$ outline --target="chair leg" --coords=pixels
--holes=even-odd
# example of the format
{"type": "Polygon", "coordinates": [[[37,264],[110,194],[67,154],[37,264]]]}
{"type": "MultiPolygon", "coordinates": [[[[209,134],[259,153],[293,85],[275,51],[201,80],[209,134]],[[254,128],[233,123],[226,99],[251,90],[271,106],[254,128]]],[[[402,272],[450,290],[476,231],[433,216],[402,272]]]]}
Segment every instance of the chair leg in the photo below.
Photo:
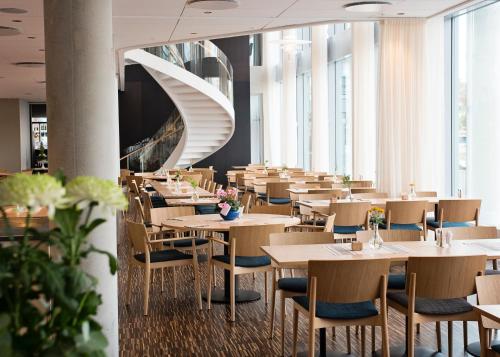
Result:
{"type": "Polygon", "coordinates": [[[176,268],[174,265],[173,270],[173,285],[174,295],[174,299],[178,298],[177,297],[176,279],[176,268]]]}
{"type": "Polygon", "coordinates": [[[436,333],[437,347],[437,351],[440,352],[442,351],[442,347],[441,330],[441,326],[439,321],[436,321],[435,325],[436,333]]]}
{"type": "Polygon", "coordinates": [[[494,259],[492,263],[493,264],[493,268],[494,270],[498,270],[498,263],[496,259],[494,259]]]}
{"type": "Polygon", "coordinates": [[[266,270],[264,273],[264,281],[265,297],[265,303],[267,306],[268,302],[268,273],[266,270]]]}
{"type": "Polygon", "coordinates": [[[309,327],[308,346],[308,357],[314,357],[315,355],[315,331],[313,321],[309,320],[309,327]]]}
{"type": "Polygon", "coordinates": [[[234,322],[235,320],[235,276],[233,271],[230,271],[230,304],[231,316],[230,321],[234,322]]]}
{"type": "MultiPolygon", "coordinates": [[[[376,328],[375,326],[371,326],[371,342],[372,354],[374,354],[376,350],[376,328]]],[[[382,338],[384,337],[382,332],[382,338]]]]}
{"type": "Polygon", "coordinates": [[[127,286],[127,305],[130,305],[131,292],[132,274],[132,264],[129,263],[128,269],[127,286]]]}
{"type": "Polygon", "coordinates": [[[420,334],[420,323],[416,324],[416,333],[419,334],[420,334]]]}
{"type": "Polygon", "coordinates": [[[351,354],[351,333],[350,326],[346,326],[346,338],[347,350],[347,354],[351,354]]]}
{"type": "Polygon", "coordinates": [[[357,324],[355,327],[355,332],[356,336],[359,335],[359,327],[357,324]]]}
{"type": "Polygon", "coordinates": [[[336,330],[335,326],[333,327],[332,328],[332,338],[335,338],[336,336],[336,330]]]}
{"type": "Polygon", "coordinates": [[[207,295],[207,309],[210,310],[211,308],[211,304],[212,286],[212,268],[215,268],[215,265],[212,265],[211,259],[209,256],[209,263],[208,276],[207,295]]]}
{"type": "Polygon", "coordinates": [[[364,326],[361,326],[361,356],[364,357],[366,353],[366,326],[362,325],[364,326]]]}
{"type": "Polygon", "coordinates": [[[274,328],[275,309],[276,291],[276,279],[275,274],[276,270],[274,269],[273,268],[272,277],[272,282],[271,303],[271,308],[270,329],[270,333],[269,338],[271,339],[273,338],[274,328]]]}
{"type": "Polygon", "coordinates": [[[161,268],[161,291],[163,294],[164,288],[164,268],[161,268]]]}
{"type": "MultiPolygon", "coordinates": [[[[201,293],[201,286],[199,268],[197,263],[195,262],[193,265],[194,281],[194,285],[197,298],[198,302],[199,310],[203,309],[201,293]]],[[[208,285],[209,287],[210,289],[210,285],[208,285]]]]}
{"type": "Polygon", "coordinates": [[[415,325],[412,319],[408,317],[408,331],[407,352],[407,356],[410,357],[414,357],[415,341],[415,325]]]}
{"type": "Polygon", "coordinates": [[[252,275],[254,282],[256,279],[256,273],[254,272],[253,271],[252,275]]]}
{"type": "Polygon", "coordinates": [[[453,356],[453,323],[452,321],[448,321],[448,356],[453,356]]]}
{"type": "Polygon", "coordinates": [[[148,268],[145,269],[144,282],[144,315],[146,316],[148,315],[149,297],[150,280],[151,276],[151,270],[148,268]]]}
{"type": "Polygon", "coordinates": [[[298,324],[298,310],[294,308],[293,311],[293,324],[292,351],[292,356],[295,357],[297,356],[297,344],[298,324]]]}
{"type": "Polygon", "coordinates": [[[280,295],[280,306],[281,312],[280,310],[281,326],[281,355],[284,356],[285,333],[285,327],[286,307],[286,300],[282,292],[280,295]]]}
{"type": "Polygon", "coordinates": [[[468,326],[467,321],[463,321],[463,336],[464,350],[467,347],[468,343],[468,326]]]}
{"type": "MultiPolygon", "coordinates": [[[[383,357],[389,357],[390,355],[389,335],[388,328],[388,322],[386,317],[382,325],[382,347],[383,357]]],[[[373,348],[375,347],[375,343],[373,341],[373,348]]],[[[373,327],[373,330],[375,330],[375,327],[373,327]]],[[[375,338],[372,339],[375,340],[375,338]]]]}

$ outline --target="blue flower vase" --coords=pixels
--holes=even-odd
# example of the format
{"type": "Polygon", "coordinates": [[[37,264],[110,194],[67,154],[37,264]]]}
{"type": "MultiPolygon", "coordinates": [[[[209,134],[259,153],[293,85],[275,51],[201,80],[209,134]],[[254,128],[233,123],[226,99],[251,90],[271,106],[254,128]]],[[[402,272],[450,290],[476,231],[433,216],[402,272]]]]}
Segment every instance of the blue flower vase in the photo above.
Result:
{"type": "Polygon", "coordinates": [[[239,211],[237,210],[233,210],[231,209],[226,216],[220,214],[223,219],[227,221],[235,220],[235,219],[239,217],[239,211]]]}

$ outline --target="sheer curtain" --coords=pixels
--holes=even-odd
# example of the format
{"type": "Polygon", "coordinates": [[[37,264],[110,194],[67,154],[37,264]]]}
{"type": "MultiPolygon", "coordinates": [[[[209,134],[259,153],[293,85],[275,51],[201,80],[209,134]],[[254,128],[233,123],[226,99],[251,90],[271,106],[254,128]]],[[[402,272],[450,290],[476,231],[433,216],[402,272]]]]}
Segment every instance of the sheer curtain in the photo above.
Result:
{"type": "Polygon", "coordinates": [[[353,148],[353,178],[363,177],[363,179],[375,179],[376,153],[375,151],[376,143],[376,72],[374,22],[356,22],[352,24],[352,82],[353,148]]]}

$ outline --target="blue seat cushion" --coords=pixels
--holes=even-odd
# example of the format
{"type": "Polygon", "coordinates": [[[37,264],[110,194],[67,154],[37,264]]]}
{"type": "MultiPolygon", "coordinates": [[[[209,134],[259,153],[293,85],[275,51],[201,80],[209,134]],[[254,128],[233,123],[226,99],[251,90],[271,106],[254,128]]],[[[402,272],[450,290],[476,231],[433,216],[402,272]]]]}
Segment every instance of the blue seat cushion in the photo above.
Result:
{"type": "Polygon", "coordinates": [[[150,196],[153,208],[167,207],[167,205],[165,201],[162,197],[156,196],[150,196]]]}
{"type": "MultiPolygon", "coordinates": [[[[162,250],[160,251],[152,251],[150,254],[150,262],[152,263],[169,261],[189,259],[192,259],[192,255],[185,254],[176,250],[162,250]]],[[[135,259],[143,263],[146,261],[144,253],[134,255],[135,259]]]]}
{"type": "MultiPolygon", "coordinates": [[[[324,318],[345,320],[365,318],[378,315],[378,311],[373,303],[370,301],[354,303],[329,303],[318,301],[316,303],[316,316],[320,318],[324,318]]],[[[292,299],[307,310],[309,306],[309,300],[307,296],[296,296],[292,299]]]]}
{"type": "MultiPolygon", "coordinates": [[[[391,223],[391,229],[394,230],[405,230],[416,231],[420,231],[423,229],[416,224],[397,224],[393,223],[392,225],[391,223]]],[[[387,229],[387,225],[385,223],[380,226],[383,229],[387,229]]]]}
{"type": "Polygon", "coordinates": [[[146,185],[145,190],[148,192],[152,192],[156,191],[153,187],[147,186],[146,185]]]}
{"type": "Polygon", "coordinates": [[[279,289],[293,292],[302,293],[306,293],[307,289],[307,278],[303,277],[299,278],[282,278],[278,280],[278,287],[279,289]]]}
{"type": "MultiPolygon", "coordinates": [[[[173,241],[174,247],[177,248],[182,248],[191,247],[192,245],[192,239],[185,239],[177,241],[173,241]]],[[[195,246],[206,244],[210,241],[200,238],[196,238],[195,241],[195,246]]],[[[170,246],[171,242],[164,242],[165,247],[166,246],[170,246]]]]}
{"type": "MultiPolygon", "coordinates": [[[[447,299],[430,299],[417,297],[415,304],[415,312],[430,315],[443,315],[465,313],[473,310],[472,305],[468,303],[466,299],[461,298],[447,299]]],[[[402,292],[388,292],[386,297],[407,308],[408,304],[408,297],[404,291],[402,292]]]]}
{"type": "Polygon", "coordinates": [[[200,206],[196,206],[195,210],[197,213],[202,215],[207,214],[214,214],[218,213],[217,210],[216,205],[198,205],[200,206]]]}
{"type": "Polygon", "coordinates": [[[405,274],[389,274],[388,279],[388,289],[395,290],[400,290],[405,289],[406,279],[406,278],[405,274]]]}
{"type": "Polygon", "coordinates": [[[362,231],[364,229],[360,226],[339,226],[335,225],[334,228],[334,233],[343,234],[354,234],[358,231],[362,231]]]}
{"type": "MultiPolygon", "coordinates": [[[[288,198],[271,198],[273,197],[269,198],[269,203],[274,204],[288,204],[292,201],[288,198]]],[[[267,202],[267,195],[263,194],[259,194],[259,196],[258,198],[263,200],[267,202]]]]}
{"type": "Polygon", "coordinates": [[[491,346],[492,350],[498,353],[500,353],[500,344],[495,344],[491,346]]]}
{"type": "Polygon", "coordinates": [[[485,271],[485,275],[500,275],[500,270],[486,269],[485,271]]]}
{"type": "MultiPolygon", "coordinates": [[[[326,222],[327,221],[321,220],[316,220],[315,224],[318,226],[325,226],[326,222]]],[[[303,221],[303,224],[310,225],[314,225],[314,220],[310,219],[307,219],[303,221]]]]}
{"type": "MultiPolygon", "coordinates": [[[[468,223],[466,222],[443,222],[442,226],[443,228],[462,227],[468,227],[472,226],[468,223]]],[[[427,225],[434,228],[439,228],[439,222],[434,220],[433,218],[428,218],[427,221],[427,225]]]]}
{"type": "MultiPolygon", "coordinates": [[[[235,265],[239,267],[249,267],[247,268],[266,266],[271,264],[271,259],[267,256],[258,256],[254,257],[240,256],[235,256],[235,265]]],[[[218,255],[212,257],[212,259],[223,262],[223,263],[230,264],[230,255],[218,255]]]]}

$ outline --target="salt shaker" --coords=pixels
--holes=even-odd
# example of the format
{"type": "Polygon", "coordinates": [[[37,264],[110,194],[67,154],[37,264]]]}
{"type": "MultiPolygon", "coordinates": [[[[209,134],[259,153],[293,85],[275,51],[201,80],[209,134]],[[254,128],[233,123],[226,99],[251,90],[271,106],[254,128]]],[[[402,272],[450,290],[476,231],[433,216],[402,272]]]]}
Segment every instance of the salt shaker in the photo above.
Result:
{"type": "Polygon", "coordinates": [[[447,246],[451,246],[453,238],[453,233],[449,231],[447,231],[445,235],[446,244],[447,246]]]}

